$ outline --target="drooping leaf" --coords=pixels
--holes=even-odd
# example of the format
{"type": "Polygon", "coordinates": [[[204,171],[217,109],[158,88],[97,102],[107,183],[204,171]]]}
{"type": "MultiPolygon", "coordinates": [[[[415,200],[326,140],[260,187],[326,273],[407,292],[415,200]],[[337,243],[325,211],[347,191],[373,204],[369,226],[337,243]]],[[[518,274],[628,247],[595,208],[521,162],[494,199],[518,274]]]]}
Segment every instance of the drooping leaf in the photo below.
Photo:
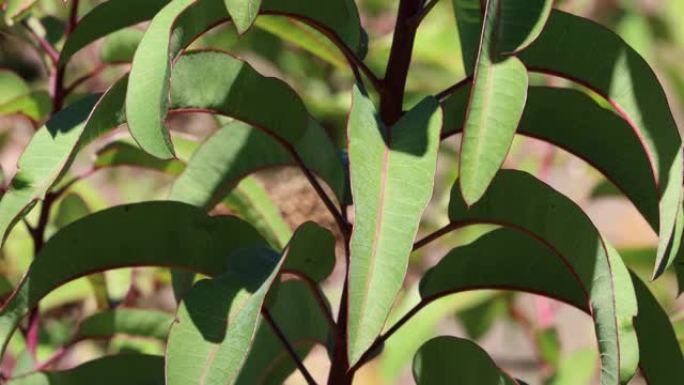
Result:
{"type": "Polygon", "coordinates": [[[252,25],[257,17],[262,0],[224,0],[227,9],[233,23],[234,23],[239,34],[244,34],[252,25]]]}
{"type": "Polygon", "coordinates": [[[435,99],[427,98],[411,110],[392,127],[388,129],[378,119],[371,100],[355,87],[348,127],[350,141],[349,152],[352,186],[355,208],[355,224],[351,240],[351,262],[349,276],[349,360],[353,366],[381,331],[406,273],[408,259],[421,216],[432,194],[440,129],[442,124],[442,113],[435,99]]]}
{"type": "Polygon", "coordinates": [[[646,285],[632,272],[632,276],[639,306],[639,313],[635,320],[635,324],[640,350],[640,368],[649,385],[672,384],[684,381],[684,356],[680,347],[670,319],[646,285]]]}
{"type": "Polygon", "coordinates": [[[288,245],[287,250],[287,260],[284,266],[285,270],[303,275],[314,281],[319,282],[327,278],[332,272],[336,261],[335,254],[335,245],[336,241],[334,235],[328,230],[313,222],[305,222],[297,228],[288,245]]]}
{"type": "Polygon", "coordinates": [[[285,258],[271,249],[262,247],[239,250],[229,256],[227,270],[217,278],[199,281],[188,291],[180,305],[167,342],[166,361],[166,385],[209,384],[234,384],[245,361],[256,331],[261,309],[269,289],[279,273],[285,258]]]}
{"type": "MultiPolygon", "coordinates": [[[[568,89],[545,87],[530,87],[524,113],[518,130],[519,134],[546,141],[566,150],[595,167],[618,186],[631,201],[656,231],[658,227],[658,192],[646,150],[633,130],[625,121],[612,112],[601,107],[580,91],[568,89]],[[613,154],[625,154],[618,157],[613,154]]],[[[445,136],[461,132],[465,117],[467,103],[468,87],[463,87],[442,102],[445,113],[445,136]]]]}
{"type": "Polygon", "coordinates": [[[100,358],[70,369],[62,371],[53,371],[37,372],[11,379],[5,384],[10,385],[80,385],[84,384],[119,385],[123,384],[136,385],[164,385],[163,369],[164,363],[162,357],[142,354],[120,354],[100,358]]]}
{"type": "Polygon", "coordinates": [[[682,152],[682,142],[663,90],[656,76],[643,58],[617,35],[589,20],[554,10],[545,28],[538,40],[519,56],[530,70],[549,73],[581,83],[606,98],[632,127],[643,142],[648,151],[659,190],[659,244],[654,275],[658,276],[671,264],[677,251],[671,245],[673,240],[681,237],[680,233],[674,234],[676,218],[681,206],[683,169],[682,152]]]}
{"type": "Polygon", "coordinates": [[[632,321],[637,311],[633,287],[627,270],[614,248],[606,242],[586,215],[570,200],[530,175],[521,171],[502,170],[494,181],[484,199],[469,209],[467,204],[461,197],[456,188],[452,190],[449,212],[454,227],[459,223],[483,222],[523,229],[546,242],[565,258],[589,295],[602,355],[603,385],[627,382],[634,374],[638,360],[638,349],[632,321]]]}
{"type": "MultiPolygon", "coordinates": [[[[282,283],[278,288],[277,297],[269,309],[272,317],[300,357],[304,358],[315,344],[326,345],[329,339],[329,324],[321,312],[321,308],[304,282],[291,280],[282,283]]],[[[269,326],[262,322],[257,332],[249,355],[236,383],[240,385],[280,385],[297,369],[295,364],[269,326]]]]}
{"type": "MultiPolygon", "coordinates": [[[[525,230],[503,228],[486,235],[470,245],[453,250],[425,275],[421,282],[421,297],[430,300],[447,294],[487,287],[498,287],[529,292],[546,296],[565,302],[593,316],[595,322],[599,322],[597,307],[610,307],[612,299],[609,295],[599,301],[590,299],[599,295],[591,288],[586,286],[579,272],[572,267],[575,257],[566,254],[543,239],[536,239],[525,234],[525,230]]],[[[672,327],[662,309],[635,275],[631,275],[631,281],[634,285],[639,309],[634,325],[639,343],[639,365],[648,378],[654,367],[671,375],[673,381],[680,378],[682,357],[674,339],[666,341],[672,333],[672,327]],[[665,345],[659,354],[655,348],[661,342],[665,345]]],[[[606,348],[601,336],[603,326],[597,324],[597,337],[599,341],[599,350],[603,354],[606,348]]],[[[609,375],[604,362],[602,383],[618,384],[617,377],[607,383],[605,377],[609,375]]],[[[657,373],[649,384],[667,384],[657,373]]],[[[595,255],[587,254],[583,258],[594,259],[595,255]]],[[[617,296],[616,301],[623,300],[617,296]]]]}
{"type": "Polygon", "coordinates": [[[527,70],[517,57],[504,57],[499,54],[496,42],[499,24],[506,24],[505,15],[499,11],[502,0],[487,0],[487,4],[479,50],[475,67],[473,83],[466,116],[460,155],[460,187],[466,202],[471,205],[477,202],[483,195],[507,155],[524,109],[528,84],[527,70]]]}
{"type": "Polygon", "coordinates": [[[130,143],[122,141],[116,141],[106,145],[97,152],[97,157],[93,165],[97,169],[121,166],[134,166],[158,171],[173,176],[177,176],[181,174],[185,168],[185,164],[178,159],[164,160],[153,157],[143,151],[138,147],[130,143]]]}
{"type": "MultiPolygon", "coordinates": [[[[130,131],[142,148],[154,155],[163,158],[170,158],[173,154],[173,147],[168,137],[168,131],[163,122],[168,107],[167,102],[171,60],[177,56],[180,50],[205,30],[223,20],[221,16],[225,14],[225,6],[222,0],[173,0],[155,16],[141,42],[134,58],[131,71],[131,87],[128,92],[126,104],[130,131]]],[[[359,46],[361,32],[358,23],[358,14],[353,3],[347,0],[330,0],[313,5],[296,2],[266,1],[262,6],[264,13],[284,14],[302,21],[307,21],[318,27],[326,29],[346,42],[351,41],[350,47],[359,46]]],[[[284,87],[277,87],[268,91],[258,88],[244,87],[240,90],[260,90],[259,96],[271,96],[271,92],[275,92],[274,97],[283,97],[284,87]]],[[[291,138],[296,138],[306,126],[297,124],[297,119],[290,122],[291,138]]],[[[250,107],[279,106],[277,99],[265,103],[264,99],[255,105],[245,103],[242,108],[250,107]]],[[[294,111],[294,106],[287,110],[294,111]]],[[[204,76],[205,81],[210,77],[204,76]]]]}
{"type": "Polygon", "coordinates": [[[81,321],[74,336],[72,338],[73,342],[87,339],[108,338],[120,334],[138,337],[146,337],[161,340],[165,340],[168,334],[170,326],[173,320],[173,315],[159,311],[130,308],[119,308],[93,314],[81,321]]]}
{"type": "Polygon", "coordinates": [[[463,385],[517,385],[518,383],[498,367],[483,349],[471,341],[454,337],[441,336],[433,339],[424,344],[415,356],[413,364],[413,374],[417,385],[440,385],[446,382],[463,385]]]}
{"type": "Polygon", "coordinates": [[[123,267],[144,266],[175,267],[211,276],[219,274],[226,270],[228,254],[245,247],[266,246],[266,242],[250,225],[234,217],[209,217],[200,209],[180,202],[160,201],[119,206],[95,213],[64,228],[52,237],[37,256],[19,285],[0,311],[0,341],[4,349],[10,336],[23,316],[46,295],[66,282],[99,271],[123,267]],[[112,237],[111,229],[116,229],[117,237],[112,237]]]}

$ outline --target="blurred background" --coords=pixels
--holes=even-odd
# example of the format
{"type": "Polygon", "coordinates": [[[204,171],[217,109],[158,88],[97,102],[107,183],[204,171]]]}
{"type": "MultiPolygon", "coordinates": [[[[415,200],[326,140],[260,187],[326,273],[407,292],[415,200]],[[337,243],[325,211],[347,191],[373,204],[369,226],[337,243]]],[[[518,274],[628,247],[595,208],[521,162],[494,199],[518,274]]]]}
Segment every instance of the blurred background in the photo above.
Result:
{"type": "MultiPolygon", "coordinates": [[[[413,384],[410,368],[414,351],[429,338],[443,333],[476,339],[502,367],[532,384],[571,385],[596,383],[598,372],[597,349],[591,319],[576,309],[541,297],[497,291],[479,291],[447,297],[428,307],[388,340],[383,353],[358,373],[356,384],[413,384]]],[[[340,53],[317,32],[299,23],[263,15],[252,30],[239,39],[230,24],[217,27],[193,44],[193,48],[210,47],[227,50],[246,60],[262,73],[284,79],[300,94],[311,113],[321,122],[341,148],[345,142],[345,125],[353,78],[340,53]]],[[[628,264],[645,279],[649,279],[656,236],[634,207],[585,162],[559,149],[533,139],[517,138],[505,166],[531,172],[580,204],[607,238],[618,247],[628,264]]],[[[24,91],[11,97],[0,96],[0,179],[5,187],[16,170],[17,159],[35,131],[51,112],[44,58],[27,31],[27,25],[58,47],[62,44],[67,9],[61,0],[39,0],[32,15],[23,25],[0,26],[0,67],[17,75],[0,77],[0,87],[18,79],[24,91]]],[[[567,0],[555,2],[557,7],[594,20],[617,32],[647,59],[663,83],[680,128],[684,123],[684,0],[567,0]]],[[[174,304],[168,271],[157,269],[122,269],[79,280],[59,289],[42,302],[38,361],[46,360],[70,337],[74,328],[83,317],[109,307],[141,307],[173,312],[174,304]]],[[[129,167],[98,167],[93,161],[105,157],[104,145],[127,138],[125,126],[80,153],[71,174],[89,176],[74,185],[53,207],[47,235],[88,213],[121,203],[166,198],[174,174],[129,167]]],[[[464,78],[455,19],[450,0],[442,0],[425,20],[418,34],[408,84],[407,107],[427,94],[434,94],[464,78]]],[[[284,236],[308,219],[334,230],[334,222],[299,171],[286,168],[260,172],[243,187],[261,191],[277,237],[284,236]]],[[[70,84],[70,99],[89,92],[102,92],[129,68],[129,62],[145,27],[144,23],[109,36],[81,51],[69,65],[65,84],[70,84]]],[[[389,53],[397,0],[356,0],[369,41],[366,62],[377,74],[382,74],[389,53]]],[[[422,272],[437,262],[452,247],[470,242],[491,228],[479,226],[463,229],[413,254],[404,288],[389,324],[419,301],[416,284],[422,272]]],[[[420,232],[424,235],[446,224],[449,189],[457,176],[458,137],[442,144],[436,189],[420,232]]],[[[65,369],[103,354],[122,351],[163,353],[163,344],[153,340],[117,337],[104,341],[84,341],[70,348],[55,365],[65,369]]],[[[18,224],[0,253],[0,294],[6,296],[23,275],[33,256],[33,243],[24,225],[18,224]]],[[[226,121],[206,115],[185,113],[168,118],[181,153],[190,154],[194,147],[226,121]]],[[[677,288],[675,276],[670,272],[650,286],[677,326],[680,343],[684,345],[684,299],[676,300],[677,288]]],[[[20,336],[13,340],[4,368],[16,374],[34,366],[33,356],[25,352],[20,336]]],[[[324,381],[329,366],[324,348],[317,346],[305,361],[317,378],[324,381]]],[[[343,270],[341,259],[334,274],[323,287],[334,308],[338,306],[343,270]]],[[[247,215],[235,198],[218,206],[213,212],[247,215]]],[[[563,85],[559,79],[535,76],[533,83],[563,85]]],[[[81,16],[99,1],[81,1],[81,16]]],[[[286,384],[300,384],[304,381],[295,373],[286,384]]],[[[33,210],[27,221],[35,222],[38,210],[33,210]]]]}

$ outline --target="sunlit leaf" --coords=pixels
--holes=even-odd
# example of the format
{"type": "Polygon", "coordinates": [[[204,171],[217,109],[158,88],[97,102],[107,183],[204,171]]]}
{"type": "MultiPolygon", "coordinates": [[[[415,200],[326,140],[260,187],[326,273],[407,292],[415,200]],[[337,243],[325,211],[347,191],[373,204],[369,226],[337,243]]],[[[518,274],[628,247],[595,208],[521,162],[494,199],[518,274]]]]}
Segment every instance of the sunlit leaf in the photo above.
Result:
{"type": "Polygon", "coordinates": [[[471,205],[477,202],[483,195],[507,155],[524,109],[528,84],[527,69],[516,57],[502,57],[496,44],[499,25],[508,23],[504,19],[505,15],[500,10],[502,0],[488,0],[484,18],[483,29],[474,74],[473,84],[466,116],[460,158],[460,187],[466,202],[471,205]]]}
{"type": "Polygon", "coordinates": [[[269,248],[248,248],[237,251],[229,256],[225,271],[217,278],[199,281],[188,291],[180,305],[169,334],[165,359],[166,385],[209,384],[234,384],[245,361],[256,331],[262,305],[271,286],[278,274],[285,258],[269,248]]]}
{"type": "Polygon", "coordinates": [[[427,98],[402,117],[393,127],[387,128],[380,121],[370,100],[355,87],[348,127],[350,141],[349,152],[353,196],[355,205],[355,224],[351,241],[351,262],[349,276],[349,346],[348,353],[351,364],[355,364],[381,331],[404,278],[412,245],[421,216],[432,194],[442,118],[441,110],[435,99],[427,98]]]}

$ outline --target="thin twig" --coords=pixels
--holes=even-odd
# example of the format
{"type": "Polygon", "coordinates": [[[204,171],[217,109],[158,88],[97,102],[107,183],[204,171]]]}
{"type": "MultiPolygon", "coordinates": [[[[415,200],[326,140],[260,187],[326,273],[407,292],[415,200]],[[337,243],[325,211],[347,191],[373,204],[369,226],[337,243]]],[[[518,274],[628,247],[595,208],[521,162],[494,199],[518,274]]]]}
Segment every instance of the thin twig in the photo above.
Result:
{"type": "Polygon", "coordinates": [[[472,76],[469,76],[440,92],[435,95],[435,98],[439,100],[440,101],[442,101],[455,92],[461,88],[471,83],[472,81],[472,76]]]}
{"type": "Polygon", "coordinates": [[[303,274],[296,271],[284,269],[282,273],[288,273],[294,275],[298,279],[306,284],[309,290],[323,313],[324,317],[333,331],[335,330],[337,326],[332,315],[331,311],[326,299],[320,289],[317,283],[307,276],[303,274]]]}
{"type": "Polygon", "coordinates": [[[290,356],[297,366],[299,370],[309,385],[318,385],[314,379],[308,370],[304,365],[301,359],[297,353],[275,321],[268,310],[264,308],[261,313],[264,319],[269,325],[287,351],[290,356]]]}
{"type": "Polygon", "coordinates": [[[56,50],[46,39],[41,36],[24,20],[20,23],[28,32],[31,37],[37,42],[51,62],[55,66],[57,66],[59,59],[59,54],[56,50]]]}
{"type": "Polygon", "coordinates": [[[413,22],[420,24],[424,19],[431,11],[440,0],[432,0],[423,6],[423,10],[417,15],[416,14],[415,20],[410,20],[413,22]]]}

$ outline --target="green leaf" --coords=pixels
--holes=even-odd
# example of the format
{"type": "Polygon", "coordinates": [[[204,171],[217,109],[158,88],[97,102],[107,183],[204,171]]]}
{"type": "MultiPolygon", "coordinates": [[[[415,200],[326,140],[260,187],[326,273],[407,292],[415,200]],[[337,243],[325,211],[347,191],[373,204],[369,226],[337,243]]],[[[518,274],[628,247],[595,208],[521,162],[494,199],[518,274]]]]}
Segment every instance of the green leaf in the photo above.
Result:
{"type": "MultiPolygon", "coordinates": [[[[268,308],[272,317],[300,357],[305,358],[315,344],[326,345],[329,340],[329,323],[322,314],[319,305],[304,281],[291,280],[282,283],[278,288],[276,301],[268,308]]],[[[296,369],[296,365],[284,349],[282,343],[276,336],[268,325],[262,322],[257,332],[249,355],[236,383],[240,385],[281,385],[296,369]]]]}
{"type": "Polygon", "coordinates": [[[279,249],[284,248],[292,236],[292,231],[289,225],[285,221],[279,209],[262,186],[253,178],[248,177],[242,180],[230,193],[222,202],[234,213],[254,226],[269,242],[274,248],[279,249]]]}
{"type": "Polygon", "coordinates": [[[104,133],[125,122],[121,113],[123,109],[122,100],[126,85],[125,78],[110,88],[97,102],[97,96],[90,96],[62,110],[35,133],[18,162],[19,171],[14,177],[8,190],[0,200],[0,237],[3,243],[14,224],[36,204],[57,183],[71,164],[78,150],[82,148],[104,133]]]}
{"type": "MultiPolygon", "coordinates": [[[[334,146],[322,128],[310,118],[304,137],[291,143],[273,137],[269,126],[265,127],[266,132],[238,122],[228,124],[217,131],[194,153],[182,175],[178,178],[172,187],[170,198],[209,209],[215,206],[244,176],[265,168],[284,165],[295,165],[309,173],[314,173],[322,178],[332,189],[339,201],[342,200],[345,185],[344,172],[341,161],[334,146]]],[[[176,68],[177,72],[183,71],[188,74],[206,69],[202,66],[184,66],[182,57],[176,68]]],[[[186,99],[184,106],[202,106],[207,104],[186,99]]],[[[213,110],[229,112],[221,106],[213,110]]],[[[187,79],[187,86],[193,79],[187,79]]],[[[217,94],[216,99],[222,99],[217,94]]]]}
{"type": "Polygon", "coordinates": [[[484,199],[469,209],[467,204],[461,197],[456,188],[452,190],[449,213],[453,228],[469,223],[490,223],[520,229],[543,241],[559,253],[580,281],[588,294],[600,344],[603,372],[602,385],[626,383],[635,373],[638,360],[638,349],[632,321],[637,312],[636,300],[629,273],[614,248],[604,240],[596,228],[579,207],[566,197],[524,172],[508,170],[502,170],[494,181],[484,199]]]}
{"type": "Polygon", "coordinates": [[[486,352],[472,341],[453,337],[442,336],[433,339],[425,343],[415,356],[413,364],[413,374],[417,385],[437,385],[444,384],[446,379],[451,383],[462,385],[517,385],[518,383],[500,369],[496,365],[486,352]]]}
{"type": "MultiPolygon", "coordinates": [[[[525,49],[539,37],[551,13],[553,0],[503,0],[496,6],[491,4],[494,8],[498,7],[496,14],[497,25],[492,26],[494,33],[492,38],[496,40],[496,54],[510,55],[525,49]]],[[[464,66],[468,74],[472,74],[476,61],[483,23],[483,13],[481,7],[482,0],[452,0],[458,28],[464,66]]]]}
{"type": "Polygon", "coordinates": [[[640,351],[640,367],[649,385],[671,384],[684,382],[684,357],[672,324],[668,316],[646,285],[632,272],[632,277],[639,305],[639,313],[635,320],[640,351]]]}
{"type": "Polygon", "coordinates": [[[128,28],[113,33],[107,36],[104,40],[100,54],[101,60],[106,63],[123,63],[132,61],[134,54],[143,35],[143,31],[135,28],[128,28]]]}
{"type": "Polygon", "coordinates": [[[121,166],[131,166],[144,168],[161,172],[173,176],[178,176],[185,170],[185,164],[178,159],[164,160],[156,158],[148,154],[135,145],[122,141],[116,141],[106,145],[97,152],[97,157],[93,165],[97,169],[121,166]]]}
{"type": "Polygon", "coordinates": [[[64,371],[50,371],[34,373],[12,379],[5,383],[9,385],[80,385],[84,384],[115,385],[127,384],[132,385],[164,385],[163,373],[164,359],[159,356],[136,354],[121,354],[103,357],[64,371]]]}
{"type": "Polygon", "coordinates": [[[590,348],[576,351],[569,354],[561,358],[555,373],[547,383],[547,385],[572,385],[590,383],[594,379],[596,372],[596,364],[598,360],[598,355],[594,349],[590,348]]]}
{"type": "Polygon", "coordinates": [[[460,187],[466,202],[471,205],[477,202],[485,192],[507,155],[524,109],[528,85],[527,69],[516,57],[500,57],[496,50],[497,29],[499,24],[506,24],[507,20],[497,21],[497,16],[503,18],[508,15],[501,14],[497,15],[501,0],[488,0],[483,29],[474,75],[473,84],[466,116],[460,156],[460,187]]]}
{"type": "Polygon", "coordinates": [[[349,153],[353,196],[355,205],[355,224],[351,240],[351,262],[349,276],[349,347],[348,352],[350,364],[354,365],[370,346],[382,329],[405,275],[409,256],[421,216],[432,194],[442,118],[441,110],[435,99],[427,98],[411,110],[390,129],[384,127],[377,116],[373,104],[359,89],[355,87],[348,126],[349,136],[349,153]]]}
{"type": "Polygon", "coordinates": [[[321,32],[305,23],[294,19],[290,19],[272,15],[263,15],[258,17],[255,23],[256,27],[272,34],[282,39],[302,48],[307,51],[340,69],[347,69],[348,63],[343,52],[321,32]]]}
{"type": "Polygon", "coordinates": [[[0,311],[0,341],[4,349],[10,336],[23,316],[46,295],[66,282],[100,271],[124,267],[145,266],[173,267],[212,276],[222,273],[228,267],[226,257],[236,250],[246,247],[265,246],[266,242],[250,225],[234,217],[210,217],[198,208],[179,202],[160,201],[119,206],[98,212],[67,226],[52,237],[37,256],[19,285],[0,311]],[[116,229],[117,237],[112,237],[111,229],[116,229]]]}
{"type": "Polygon", "coordinates": [[[62,228],[75,221],[91,213],[91,209],[82,197],[75,193],[66,193],[60,201],[57,212],[54,217],[53,222],[58,228],[62,228]]]}
{"type": "Polygon", "coordinates": [[[523,50],[535,41],[541,33],[550,15],[553,4],[553,0],[503,0],[500,4],[500,20],[498,28],[497,47],[497,51],[503,54],[513,54],[523,50]]]}
{"type": "Polygon", "coordinates": [[[30,92],[30,88],[20,76],[13,72],[7,69],[0,69],[0,106],[1,106],[9,102],[30,92]]]}
{"type": "Polygon", "coordinates": [[[22,78],[10,71],[5,69],[0,69],[0,115],[8,115],[18,113],[23,114],[35,122],[43,119],[51,111],[51,101],[49,95],[44,91],[32,91],[22,78]]]}
{"type": "MultiPolygon", "coordinates": [[[[449,294],[481,288],[498,287],[529,292],[546,296],[565,302],[593,316],[596,326],[603,366],[602,384],[625,383],[629,376],[624,376],[621,382],[615,378],[607,380],[612,371],[606,368],[606,351],[614,341],[609,342],[603,338],[605,329],[616,329],[608,325],[601,325],[600,314],[611,307],[614,298],[618,307],[626,300],[620,296],[614,297],[596,292],[597,288],[587,287],[579,271],[573,268],[578,258],[586,260],[585,265],[591,266],[595,255],[565,254],[552,244],[535,234],[526,235],[527,230],[522,228],[503,228],[487,234],[470,245],[454,249],[434,267],[426,273],[421,281],[421,296],[428,301],[449,294]]],[[[672,327],[662,309],[636,276],[632,275],[629,279],[634,284],[638,306],[638,314],[634,320],[634,326],[639,343],[639,364],[646,377],[655,379],[649,384],[668,384],[681,378],[682,356],[673,337],[672,327]],[[660,382],[661,377],[656,374],[651,376],[656,366],[661,373],[671,374],[672,382],[660,382]],[[656,348],[662,342],[663,350],[659,353],[656,348]]],[[[620,349],[628,341],[622,339],[620,349]]],[[[628,330],[629,326],[625,324],[622,330],[628,330]]],[[[616,260],[615,268],[622,263],[616,260]]]]}
{"type": "Polygon", "coordinates": [[[79,22],[74,30],[69,36],[65,43],[60,55],[60,66],[65,66],[74,54],[86,46],[100,38],[107,36],[119,30],[149,20],[170,0],[110,0],[99,4],[79,20],[79,22]]]}
{"type": "MultiPolygon", "coordinates": [[[[546,141],[565,150],[586,161],[615,183],[633,203],[654,229],[658,229],[658,205],[659,195],[646,150],[632,128],[622,119],[614,113],[601,107],[585,94],[577,90],[546,87],[530,87],[524,113],[518,130],[519,134],[546,141]],[[617,157],[613,154],[625,154],[617,157]]],[[[464,86],[442,103],[445,113],[445,135],[452,135],[461,131],[465,117],[469,88],[464,86]]]]}
{"type": "Polygon", "coordinates": [[[250,248],[238,251],[229,256],[227,269],[220,277],[197,282],[185,296],[179,308],[168,338],[166,357],[166,385],[209,384],[234,384],[245,361],[257,328],[257,324],[262,306],[270,287],[278,275],[285,258],[267,248],[250,248]]]}
{"type": "Polygon", "coordinates": [[[239,34],[244,34],[252,25],[257,17],[262,0],[224,0],[227,9],[233,23],[234,23],[239,34]]]}
{"type": "Polygon", "coordinates": [[[284,269],[290,272],[296,272],[298,275],[302,275],[316,282],[319,282],[329,277],[333,270],[336,261],[335,252],[335,246],[336,240],[333,234],[328,230],[320,226],[313,222],[305,222],[297,228],[288,245],[287,250],[287,259],[284,269]]]}
{"type": "Polygon", "coordinates": [[[173,315],[159,311],[130,308],[119,308],[97,313],[90,316],[81,321],[74,336],[72,338],[73,342],[89,339],[109,338],[119,334],[138,337],[146,337],[161,340],[166,340],[170,326],[173,320],[173,315]]]}
{"type": "Polygon", "coordinates": [[[13,25],[15,21],[27,12],[38,0],[7,0],[6,2],[4,15],[5,17],[5,21],[9,26],[13,25]]]}
{"type": "Polygon", "coordinates": [[[610,102],[621,116],[630,124],[647,148],[659,190],[659,242],[654,276],[658,276],[672,263],[677,251],[672,245],[673,240],[681,238],[681,233],[674,233],[676,219],[681,207],[683,169],[682,152],[682,142],[663,90],[656,76],[643,58],[617,35],[591,21],[559,11],[553,11],[547,25],[537,41],[522,53],[520,57],[529,69],[533,71],[549,73],[575,81],[589,87],[610,102]]]}
{"type": "MultiPolygon", "coordinates": [[[[162,9],[153,19],[140,44],[133,61],[131,72],[131,84],[126,101],[129,129],[143,149],[160,158],[168,158],[173,156],[173,147],[168,136],[168,131],[163,122],[167,109],[170,70],[172,62],[179,52],[197,36],[222,20],[221,15],[225,14],[225,6],[222,0],[174,0],[162,9]]],[[[265,13],[282,14],[308,22],[339,37],[351,47],[360,46],[360,30],[356,8],[351,0],[331,0],[315,3],[319,6],[297,2],[267,1],[262,6],[265,13]]],[[[257,104],[241,104],[241,108],[257,109],[261,107],[279,108],[279,98],[294,93],[282,87],[273,86],[266,89],[241,86],[240,90],[258,90],[261,98],[257,104]],[[264,95],[273,96],[275,100],[263,100],[264,95]]],[[[298,125],[298,119],[284,120],[290,124],[291,138],[296,138],[307,125],[298,125]]],[[[205,84],[211,80],[209,75],[200,74],[205,84]]],[[[296,113],[293,107],[283,110],[296,113]]],[[[270,114],[261,114],[265,118],[270,114]]]]}
{"type": "Polygon", "coordinates": [[[507,313],[508,310],[506,300],[507,299],[497,296],[467,309],[462,310],[457,313],[457,317],[462,324],[469,338],[477,340],[483,337],[491,328],[496,320],[507,313]]]}

